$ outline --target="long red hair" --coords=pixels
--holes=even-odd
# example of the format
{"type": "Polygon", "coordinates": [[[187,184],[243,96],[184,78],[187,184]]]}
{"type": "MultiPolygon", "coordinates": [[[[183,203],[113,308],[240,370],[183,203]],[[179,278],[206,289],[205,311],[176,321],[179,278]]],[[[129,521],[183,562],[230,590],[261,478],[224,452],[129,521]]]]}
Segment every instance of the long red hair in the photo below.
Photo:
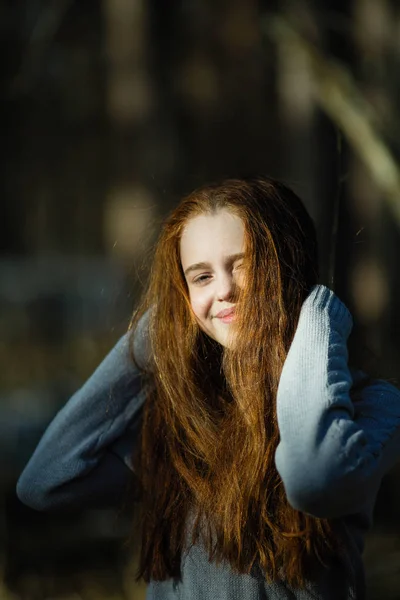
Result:
{"type": "Polygon", "coordinates": [[[290,506],[274,462],[279,436],[276,413],[276,396],[281,371],[296,328],[302,303],[318,277],[316,236],[312,221],[298,197],[283,184],[268,178],[230,180],[198,189],[182,200],[165,222],[156,248],[147,291],[131,323],[133,331],[141,316],[150,308],[149,337],[154,388],[150,388],[145,404],[140,446],[134,460],[142,495],[142,543],[138,578],[160,580],[181,576],[181,554],[193,543],[203,543],[211,561],[227,560],[236,573],[250,573],[257,564],[268,581],[283,578],[295,587],[302,587],[314,568],[319,568],[343,550],[342,539],[336,523],[303,514],[290,506]],[[203,213],[211,213],[225,208],[242,218],[245,229],[245,285],[237,297],[235,345],[232,349],[223,348],[202,332],[192,314],[188,292],[180,261],[180,238],[188,219],[203,213]]]}

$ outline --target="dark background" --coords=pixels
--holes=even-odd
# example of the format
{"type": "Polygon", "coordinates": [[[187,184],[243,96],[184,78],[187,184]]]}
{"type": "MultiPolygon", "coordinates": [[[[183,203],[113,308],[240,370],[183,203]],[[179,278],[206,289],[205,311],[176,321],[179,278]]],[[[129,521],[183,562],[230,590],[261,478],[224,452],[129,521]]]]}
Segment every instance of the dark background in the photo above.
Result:
{"type": "MultiPolygon", "coordinates": [[[[143,598],[144,588],[133,584],[136,541],[130,515],[93,510],[66,516],[40,515],[23,506],[15,499],[15,482],[49,420],[91,372],[128,326],[129,317],[145,280],[149,254],[162,218],[181,196],[198,185],[225,177],[261,173],[281,178],[301,196],[317,224],[320,242],[322,278],[349,306],[357,322],[351,348],[352,362],[396,383],[400,375],[399,325],[400,121],[398,108],[400,85],[400,5],[394,0],[259,1],[249,0],[98,0],[72,1],[10,0],[0,2],[2,184],[0,226],[0,442],[1,454],[0,597],[5,599],[84,598],[143,598]]],[[[377,504],[375,526],[368,538],[365,558],[370,599],[400,599],[400,468],[386,476],[377,504]]]]}

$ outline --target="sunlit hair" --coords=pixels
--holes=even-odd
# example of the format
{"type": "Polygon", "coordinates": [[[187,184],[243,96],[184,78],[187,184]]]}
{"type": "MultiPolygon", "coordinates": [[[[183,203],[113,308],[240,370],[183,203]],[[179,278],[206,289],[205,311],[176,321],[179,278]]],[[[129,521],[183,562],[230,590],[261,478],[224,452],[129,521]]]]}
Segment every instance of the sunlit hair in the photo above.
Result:
{"type": "Polygon", "coordinates": [[[267,580],[284,579],[295,587],[302,587],[316,566],[320,569],[341,552],[343,545],[335,522],[314,518],[293,509],[289,504],[274,462],[275,451],[279,441],[276,408],[277,389],[282,368],[297,325],[301,306],[318,277],[316,236],[312,221],[298,197],[283,184],[268,178],[230,180],[198,189],[182,200],[165,222],[156,248],[147,292],[132,322],[132,331],[146,310],[150,309],[149,334],[155,390],[149,392],[145,404],[140,447],[135,459],[143,500],[141,557],[138,578],[158,580],[181,576],[181,558],[192,543],[204,544],[211,562],[228,561],[236,573],[249,573],[260,568],[267,580]],[[187,221],[199,214],[211,214],[225,208],[243,219],[245,231],[245,285],[236,298],[235,342],[232,348],[223,348],[200,330],[192,312],[180,258],[180,240],[187,221]]]}

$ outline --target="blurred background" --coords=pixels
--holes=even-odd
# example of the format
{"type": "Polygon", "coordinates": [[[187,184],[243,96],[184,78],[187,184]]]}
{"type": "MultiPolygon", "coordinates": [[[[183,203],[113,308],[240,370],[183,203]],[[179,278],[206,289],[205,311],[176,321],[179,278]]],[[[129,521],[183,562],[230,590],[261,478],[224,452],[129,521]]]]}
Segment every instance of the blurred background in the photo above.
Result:
{"type": "MultiPolygon", "coordinates": [[[[354,363],[397,384],[400,374],[399,314],[400,140],[400,4],[394,0],[283,0],[279,1],[229,0],[84,0],[3,0],[0,4],[2,160],[0,238],[0,487],[0,595],[1,599],[90,598],[143,599],[145,586],[134,584],[132,573],[137,545],[130,514],[91,510],[64,516],[42,515],[21,505],[15,497],[15,482],[50,419],[88,376],[129,325],[129,317],[145,281],[149,255],[163,217],[182,195],[199,185],[226,177],[260,173],[280,178],[301,196],[317,224],[320,243],[322,281],[332,287],[352,310],[356,323],[351,350],[354,363]]],[[[386,476],[377,503],[374,528],[368,537],[365,558],[370,599],[400,599],[400,471],[399,467],[386,476]]]]}

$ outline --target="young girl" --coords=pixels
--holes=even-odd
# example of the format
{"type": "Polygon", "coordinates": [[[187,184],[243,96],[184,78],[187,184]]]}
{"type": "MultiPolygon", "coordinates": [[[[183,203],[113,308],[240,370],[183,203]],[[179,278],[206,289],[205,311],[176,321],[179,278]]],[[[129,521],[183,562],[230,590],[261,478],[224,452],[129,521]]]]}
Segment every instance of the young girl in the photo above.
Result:
{"type": "Polygon", "coordinates": [[[383,381],[371,381],[361,373],[348,370],[346,344],[353,322],[347,309],[331,290],[317,284],[317,253],[314,226],[298,197],[280,182],[265,178],[226,181],[197,190],[184,199],[165,222],[155,253],[148,290],[127,334],[51,423],[19,481],[17,493],[23,502],[42,511],[74,505],[114,504],[122,498],[132,471],[142,503],[141,557],[138,575],[149,582],[147,599],[224,600],[365,598],[362,541],[371,523],[374,504],[383,474],[400,458],[400,392],[383,381]]]}

